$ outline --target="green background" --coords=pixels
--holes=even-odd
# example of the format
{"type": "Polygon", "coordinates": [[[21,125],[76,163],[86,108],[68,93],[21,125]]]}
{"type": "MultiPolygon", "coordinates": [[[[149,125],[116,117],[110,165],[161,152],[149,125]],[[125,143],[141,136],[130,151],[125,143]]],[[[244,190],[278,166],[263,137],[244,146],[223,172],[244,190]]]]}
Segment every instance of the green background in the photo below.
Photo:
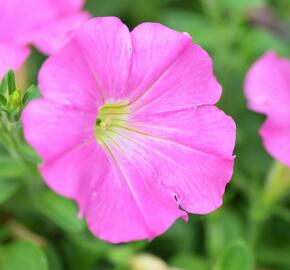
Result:
{"type": "MultiPolygon", "coordinates": [[[[282,56],[290,56],[290,0],[199,0],[186,1],[170,0],[88,0],[85,8],[95,16],[119,16],[131,29],[145,21],[155,21],[191,35],[194,41],[206,49],[213,58],[215,73],[223,88],[223,97],[217,105],[234,118],[237,125],[236,159],[234,176],[227,188],[222,208],[207,216],[191,215],[188,223],[179,220],[163,235],[150,242],[143,241],[119,245],[111,245],[93,237],[86,227],[85,223],[77,219],[77,210],[74,203],[57,195],[46,189],[40,180],[32,174],[33,170],[24,170],[17,153],[9,152],[0,144],[0,270],[93,270],[112,269],[155,270],[152,265],[147,268],[139,268],[132,262],[138,254],[149,253],[162,259],[170,267],[192,270],[290,270],[290,173],[282,166],[273,164],[273,160],[265,151],[258,133],[259,128],[264,120],[264,116],[248,111],[243,93],[243,83],[246,72],[250,65],[267,50],[272,49],[282,56]]],[[[25,67],[26,84],[36,84],[37,72],[45,57],[34,50],[25,67]]],[[[32,161],[37,159],[31,149],[23,146],[20,150],[31,156],[32,161]]]]}

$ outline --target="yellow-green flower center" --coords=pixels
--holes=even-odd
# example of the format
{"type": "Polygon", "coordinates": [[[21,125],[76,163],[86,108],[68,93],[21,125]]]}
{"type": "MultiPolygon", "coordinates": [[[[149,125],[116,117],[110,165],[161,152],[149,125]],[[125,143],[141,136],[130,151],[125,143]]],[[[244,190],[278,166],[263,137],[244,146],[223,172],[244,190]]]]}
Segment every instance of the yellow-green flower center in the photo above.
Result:
{"type": "Polygon", "coordinates": [[[101,143],[105,143],[108,139],[117,134],[117,130],[121,127],[125,127],[128,120],[129,108],[130,107],[122,103],[115,104],[111,103],[105,103],[99,111],[96,121],[95,135],[96,135],[97,140],[101,143]]]}

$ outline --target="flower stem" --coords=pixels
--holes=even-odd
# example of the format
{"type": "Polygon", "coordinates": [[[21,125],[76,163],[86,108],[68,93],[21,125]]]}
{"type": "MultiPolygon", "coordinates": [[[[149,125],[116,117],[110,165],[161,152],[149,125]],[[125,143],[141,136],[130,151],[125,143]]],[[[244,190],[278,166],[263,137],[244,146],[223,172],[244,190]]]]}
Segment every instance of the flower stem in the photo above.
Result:
{"type": "Polygon", "coordinates": [[[28,159],[26,157],[21,150],[23,149],[26,144],[20,135],[20,126],[19,122],[12,123],[8,121],[7,117],[4,113],[0,113],[0,141],[2,145],[15,161],[22,167],[24,171],[27,175],[26,180],[28,180],[23,182],[28,188],[31,194],[35,194],[35,189],[39,189],[41,181],[39,181],[40,177],[35,163],[28,159]]]}

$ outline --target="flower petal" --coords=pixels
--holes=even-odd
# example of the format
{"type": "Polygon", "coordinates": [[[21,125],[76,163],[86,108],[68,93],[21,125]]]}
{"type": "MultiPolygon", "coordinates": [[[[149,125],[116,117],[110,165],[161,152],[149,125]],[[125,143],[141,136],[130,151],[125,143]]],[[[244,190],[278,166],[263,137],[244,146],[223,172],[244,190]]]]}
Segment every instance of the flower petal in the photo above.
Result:
{"type": "Polygon", "coordinates": [[[174,198],[174,194],[170,192],[155,179],[151,179],[144,177],[143,171],[139,171],[138,166],[134,166],[133,161],[122,154],[119,149],[112,147],[113,157],[114,159],[111,166],[110,172],[102,182],[95,186],[93,199],[91,204],[87,210],[86,215],[89,227],[95,235],[105,240],[117,243],[145,239],[152,239],[167,230],[177,218],[182,217],[187,219],[187,214],[180,210],[174,198]],[[117,220],[123,221],[116,225],[117,220]]]}
{"type": "Polygon", "coordinates": [[[288,59],[278,58],[276,54],[270,51],[258,60],[250,69],[247,75],[245,83],[245,93],[249,103],[250,108],[255,111],[264,113],[280,122],[289,120],[290,116],[290,110],[289,106],[290,102],[290,62],[288,59]]]}
{"type": "Polygon", "coordinates": [[[110,143],[109,148],[129,179],[134,179],[133,183],[147,182],[150,187],[163,186],[171,196],[171,200],[175,197],[182,208],[191,213],[202,214],[208,213],[219,207],[222,203],[222,197],[226,185],[232,176],[233,168],[233,158],[226,159],[188,147],[180,143],[169,140],[164,138],[141,134],[137,131],[128,130],[120,128],[119,137],[115,139],[115,142],[110,143]],[[137,171],[138,175],[132,172],[137,171]]]}
{"type": "Polygon", "coordinates": [[[155,113],[149,110],[141,110],[143,111],[131,115],[129,124],[131,128],[144,132],[153,136],[161,137],[194,149],[220,157],[231,159],[235,143],[235,124],[231,117],[228,116],[223,112],[214,106],[210,105],[205,105],[197,108],[164,113],[155,113]]]}
{"type": "Polygon", "coordinates": [[[75,42],[77,42],[79,46],[79,50],[78,54],[82,54],[91,70],[95,78],[97,86],[101,90],[104,101],[123,99],[126,95],[126,85],[130,64],[130,60],[132,51],[130,35],[128,28],[117,17],[107,17],[103,18],[95,18],[90,20],[75,32],[75,42]]]}
{"type": "Polygon", "coordinates": [[[28,0],[23,1],[21,0],[11,0],[7,1],[1,1],[0,18],[0,39],[11,43],[12,42],[16,44],[25,45],[27,38],[27,36],[31,31],[47,22],[56,16],[55,11],[49,0],[40,0],[42,1],[28,0]]]}
{"type": "Polygon", "coordinates": [[[59,14],[71,14],[80,10],[84,5],[86,0],[48,0],[54,5],[55,9],[59,10],[59,14]]]}
{"type": "Polygon", "coordinates": [[[28,48],[6,44],[0,44],[0,80],[4,74],[10,69],[12,69],[17,70],[29,55],[30,51],[28,48]]]}
{"type": "Polygon", "coordinates": [[[41,51],[47,54],[51,54],[62,47],[68,40],[66,33],[76,28],[89,17],[88,13],[79,12],[85,1],[83,0],[43,0],[39,1],[35,0],[10,0],[8,1],[1,2],[0,17],[0,39],[13,44],[22,45],[26,45],[32,43],[36,44],[41,51]],[[34,11],[33,16],[31,16],[31,11],[34,11]]]}
{"type": "Polygon", "coordinates": [[[103,180],[103,179],[109,171],[107,159],[102,150],[95,140],[89,140],[75,147],[53,159],[48,162],[44,162],[40,167],[40,171],[45,181],[52,190],[62,195],[76,200],[80,206],[80,210],[83,214],[87,203],[92,195],[91,193],[93,184],[103,180]]]}
{"type": "Polygon", "coordinates": [[[148,238],[151,238],[162,233],[172,224],[174,220],[181,216],[186,216],[186,213],[179,210],[172,194],[168,193],[166,189],[156,183],[152,185],[153,182],[143,178],[125,158],[118,164],[109,153],[105,154],[105,152],[95,140],[70,152],[56,160],[50,163],[45,163],[41,168],[41,172],[45,180],[52,189],[61,194],[75,199],[78,203],[80,207],[81,214],[86,216],[89,227],[95,235],[105,240],[116,243],[148,238]],[[115,222],[120,219],[123,222],[115,222]],[[131,167],[123,167],[129,165],[131,167]]]}
{"type": "Polygon", "coordinates": [[[44,161],[50,161],[69,151],[73,148],[86,142],[94,137],[94,133],[95,115],[90,113],[81,111],[66,105],[62,105],[46,99],[38,99],[29,103],[22,113],[22,121],[24,129],[24,134],[26,139],[40,154],[44,161]]]}
{"type": "Polygon", "coordinates": [[[129,80],[128,88],[132,90],[131,103],[134,103],[133,110],[146,106],[159,111],[173,110],[195,106],[203,104],[213,104],[217,102],[221,94],[221,88],[213,75],[211,59],[203,49],[192,43],[190,36],[185,33],[180,33],[155,23],[145,23],[135,28],[131,34],[132,37],[133,51],[131,72],[129,80]]]}
{"type": "Polygon", "coordinates": [[[55,20],[52,22],[31,33],[29,38],[29,42],[36,46],[43,54],[50,55],[56,53],[60,49],[70,40],[72,33],[70,32],[77,28],[89,18],[89,14],[84,12],[80,12],[73,15],[69,15],[59,19],[55,20]]]}
{"type": "Polygon", "coordinates": [[[79,45],[74,41],[72,41],[56,54],[48,59],[41,68],[39,75],[39,86],[43,96],[56,102],[69,105],[85,111],[91,111],[97,116],[98,108],[103,104],[102,97],[93,73],[92,73],[87,61],[79,51],[79,45]]]}
{"type": "Polygon", "coordinates": [[[260,130],[260,134],[263,140],[263,143],[268,152],[275,158],[287,165],[290,166],[290,125],[289,120],[286,125],[282,125],[271,119],[267,119],[260,130]]]}

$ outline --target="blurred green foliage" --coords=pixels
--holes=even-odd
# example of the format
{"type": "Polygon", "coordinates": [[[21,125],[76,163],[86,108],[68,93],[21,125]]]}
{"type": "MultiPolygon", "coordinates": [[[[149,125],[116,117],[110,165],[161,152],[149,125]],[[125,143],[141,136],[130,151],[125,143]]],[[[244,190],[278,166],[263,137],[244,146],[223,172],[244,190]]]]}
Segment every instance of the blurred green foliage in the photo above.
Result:
{"type": "MultiPolygon", "coordinates": [[[[206,216],[191,215],[189,222],[177,221],[173,227],[163,235],[150,242],[143,241],[121,245],[111,245],[95,238],[88,231],[84,223],[77,218],[77,210],[74,203],[52,193],[27,170],[17,155],[25,156],[27,164],[36,163],[39,159],[28,146],[20,146],[22,153],[9,150],[3,141],[0,148],[0,270],[94,270],[110,269],[123,270],[130,269],[130,260],[136,255],[142,253],[150,253],[166,261],[168,265],[179,269],[198,270],[248,270],[261,269],[290,270],[290,192],[283,188],[283,198],[275,197],[275,202],[267,203],[263,200],[267,189],[266,180],[272,165],[272,160],[263,148],[257,132],[265,117],[248,111],[243,93],[243,82],[246,71],[253,62],[266,51],[270,49],[274,50],[282,56],[290,56],[290,0],[191,0],[187,1],[173,0],[88,0],[86,7],[95,16],[119,16],[131,29],[143,21],[156,21],[182,32],[187,32],[193,37],[193,41],[205,48],[213,58],[215,73],[223,88],[223,96],[218,106],[233,117],[237,125],[237,136],[235,173],[227,189],[223,206],[216,212],[206,216]]],[[[26,66],[28,72],[29,84],[37,84],[37,71],[45,58],[35,51],[26,66]]],[[[30,88],[24,102],[39,95],[37,88],[30,88]]],[[[18,125],[10,127],[16,137],[21,136],[18,125]]],[[[0,103],[4,106],[5,100],[1,99],[0,103]]],[[[280,185],[278,176],[276,185],[280,185]]]]}

